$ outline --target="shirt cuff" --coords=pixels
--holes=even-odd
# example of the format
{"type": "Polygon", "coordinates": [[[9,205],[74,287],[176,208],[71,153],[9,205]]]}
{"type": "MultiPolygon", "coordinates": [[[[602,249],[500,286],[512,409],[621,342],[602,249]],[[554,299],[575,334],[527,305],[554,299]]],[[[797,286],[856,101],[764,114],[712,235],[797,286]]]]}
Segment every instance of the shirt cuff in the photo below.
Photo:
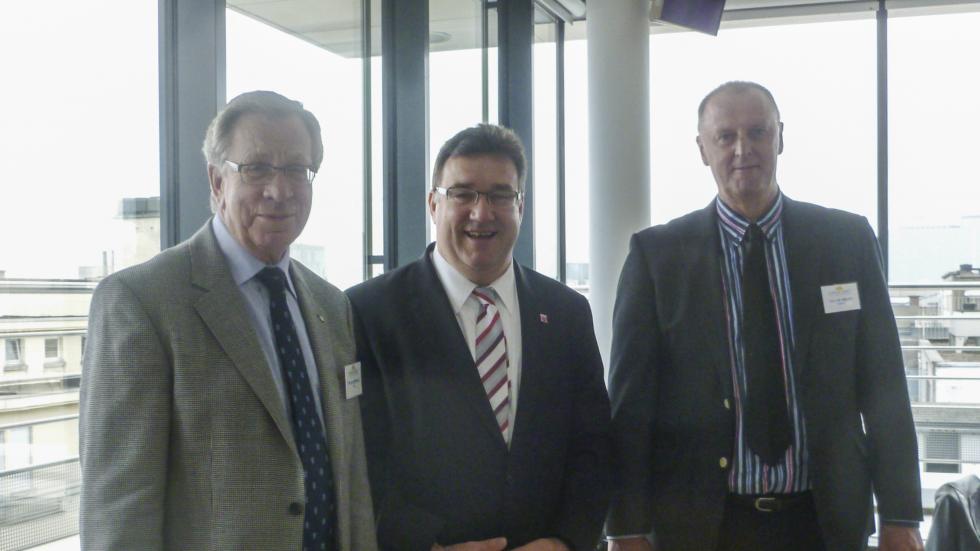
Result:
{"type": "Polygon", "coordinates": [[[881,519],[880,521],[882,525],[890,525],[897,526],[914,528],[918,528],[921,522],[912,520],[894,519],[881,519]]]}

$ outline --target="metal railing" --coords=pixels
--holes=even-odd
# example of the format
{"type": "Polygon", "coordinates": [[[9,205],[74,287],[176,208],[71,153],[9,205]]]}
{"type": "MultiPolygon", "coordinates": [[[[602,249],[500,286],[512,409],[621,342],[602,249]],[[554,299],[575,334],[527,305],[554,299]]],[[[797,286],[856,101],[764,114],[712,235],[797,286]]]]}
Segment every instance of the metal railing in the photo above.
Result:
{"type": "Polygon", "coordinates": [[[7,551],[21,551],[77,534],[79,523],[79,498],[81,478],[78,457],[60,461],[0,472],[0,549],[7,551]]]}

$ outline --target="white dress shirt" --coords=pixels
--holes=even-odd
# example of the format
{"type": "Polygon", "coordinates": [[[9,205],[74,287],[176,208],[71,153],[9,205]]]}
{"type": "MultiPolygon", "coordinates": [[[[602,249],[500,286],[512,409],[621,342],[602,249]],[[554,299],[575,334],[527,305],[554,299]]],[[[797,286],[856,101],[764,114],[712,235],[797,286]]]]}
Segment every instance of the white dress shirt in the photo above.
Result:
{"type": "MultiPolygon", "coordinates": [[[[513,263],[511,263],[505,272],[496,280],[486,287],[492,287],[497,295],[496,305],[499,312],[507,347],[508,363],[507,372],[509,387],[509,404],[508,427],[503,435],[509,446],[515,424],[521,368],[522,346],[520,325],[521,319],[513,263]]],[[[436,246],[431,256],[438,277],[443,286],[470,351],[475,361],[476,319],[480,310],[479,300],[472,296],[472,291],[479,286],[470,281],[451,265],[441,254],[436,246]]]]}
{"type": "MultiPolygon", "coordinates": [[[[251,321],[288,417],[291,417],[289,402],[278,355],[276,351],[271,319],[269,293],[264,284],[254,277],[267,265],[255,257],[232,236],[219,217],[215,215],[212,219],[212,225],[219,247],[228,263],[233,279],[246,300],[251,321]]],[[[273,266],[282,269],[286,276],[286,302],[295,326],[322,427],[326,427],[323,417],[319,383],[319,376],[310,341],[289,270],[290,259],[288,249],[280,261],[273,266]]]]}

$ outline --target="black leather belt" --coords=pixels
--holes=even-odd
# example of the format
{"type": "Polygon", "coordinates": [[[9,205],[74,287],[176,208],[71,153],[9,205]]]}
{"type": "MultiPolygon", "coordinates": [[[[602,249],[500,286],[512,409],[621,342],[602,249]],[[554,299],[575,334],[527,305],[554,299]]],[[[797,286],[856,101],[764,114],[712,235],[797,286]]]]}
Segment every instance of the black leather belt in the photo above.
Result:
{"type": "Polygon", "coordinates": [[[789,510],[801,505],[807,504],[812,498],[811,493],[809,491],[799,493],[787,494],[753,495],[731,494],[728,495],[730,502],[741,507],[750,508],[761,512],[770,513],[774,513],[789,510]]]}

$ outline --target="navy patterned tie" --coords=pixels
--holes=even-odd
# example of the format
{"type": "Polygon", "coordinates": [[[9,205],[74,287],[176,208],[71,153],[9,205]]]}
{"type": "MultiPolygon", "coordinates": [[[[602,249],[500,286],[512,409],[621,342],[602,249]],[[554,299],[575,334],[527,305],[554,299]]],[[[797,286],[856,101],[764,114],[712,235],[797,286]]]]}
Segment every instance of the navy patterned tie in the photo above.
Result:
{"type": "Polygon", "coordinates": [[[334,531],[336,515],[332,473],[326,440],[317,409],[303,354],[286,300],[285,276],[281,269],[274,267],[266,267],[255,276],[269,290],[271,318],[275,343],[290,404],[291,417],[295,439],[304,470],[305,493],[307,500],[304,520],[303,551],[323,550],[332,551],[336,548],[334,531]]]}

